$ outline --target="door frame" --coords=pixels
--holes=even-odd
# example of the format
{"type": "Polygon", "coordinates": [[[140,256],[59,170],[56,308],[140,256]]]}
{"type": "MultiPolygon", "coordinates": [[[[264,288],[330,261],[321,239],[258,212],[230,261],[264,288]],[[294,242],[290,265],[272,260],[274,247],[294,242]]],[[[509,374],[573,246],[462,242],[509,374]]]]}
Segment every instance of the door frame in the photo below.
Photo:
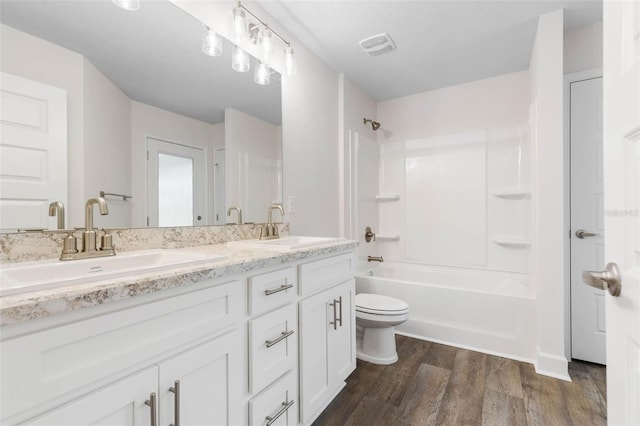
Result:
{"type": "Polygon", "coordinates": [[[563,87],[564,109],[563,129],[564,135],[564,177],[565,197],[564,201],[566,214],[564,220],[564,229],[567,236],[565,240],[565,253],[568,253],[567,261],[564,267],[564,298],[565,304],[564,308],[565,338],[565,355],[568,361],[571,361],[572,350],[571,345],[572,338],[571,331],[571,243],[571,165],[570,115],[571,109],[571,84],[575,82],[601,77],[603,77],[603,68],[591,69],[564,75],[563,87]]]}
{"type": "Polygon", "coordinates": [[[149,181],[148,177],[149,169],[149,139],[153,139],[158,141],[200,150],[203,152],[204,166],[204,170],[203,189],[205,198],[203,204],[204,208],[204,212],[203,216],[207,226],[209,222],[209,192],[209,162],[208,158],[209,152],[208,147],[199,145],[194,145],[173,140],[168,138],[153,136],[148,134],[144,136],[143,151],[144,153],[142,158],[144,165],[144,175],[142,180],[144,185],[143,191],[144,209],[143,223],[142,227],[147,228],[151,227],[148,222],[149,212],[149,204],[148,200],[149,194],[149,181]]]}

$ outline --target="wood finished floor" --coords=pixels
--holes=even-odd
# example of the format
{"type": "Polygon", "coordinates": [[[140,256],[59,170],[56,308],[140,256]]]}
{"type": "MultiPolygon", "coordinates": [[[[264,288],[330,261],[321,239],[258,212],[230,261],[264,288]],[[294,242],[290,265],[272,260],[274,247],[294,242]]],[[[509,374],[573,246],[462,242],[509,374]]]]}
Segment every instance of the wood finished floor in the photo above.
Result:
{"type": "Polygon", "coordinates": [[[570,362],[569,367],[572,383],[536,374],[533,365],[467,350],[400,336],[396,336],[399,361],[392,366],[380,366],[358,361],[358,367],[347,380],[347,385],[312,426],[373,425],[546,425],[606,425],[606,370],[603,366],[580,362],[570,362]]]}

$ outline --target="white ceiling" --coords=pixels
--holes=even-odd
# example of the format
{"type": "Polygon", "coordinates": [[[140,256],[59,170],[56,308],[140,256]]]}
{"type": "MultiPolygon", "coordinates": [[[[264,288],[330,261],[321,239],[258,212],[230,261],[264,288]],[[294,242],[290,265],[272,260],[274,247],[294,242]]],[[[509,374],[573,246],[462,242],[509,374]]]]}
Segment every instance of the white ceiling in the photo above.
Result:
{"type": "Polygon", "coordinates": [[[82,54],[132,99],[209,123],[224,122],[224,109],[229,106],[276,124],[281,124],[281,88],[279,75],[273,75],[271,86],[259,86],[253,82],[253,72],[237,73],[231,69],[231,44],[226,42],[223,57],[208,57],[201,52],[201,40],[205,30],[200,22],[166,0],[142,0],[141,8],[134,12],[123,11],[110,0],[0,0],[0,22],[82,54]]]}
{"type": "MultiPolygon", "coordinates": [[[[260,4],[309,49],[338,72],[343,72],[374,98],[379,101],[521,70],[528,68],[538,15],[565,7],[565,31],[602,19],[602,0],[547,1],[543,0],[464,1],[450,0],[428,1],[373,1],[327,0],[285,1],[261,0],[260,4]],[[390,33],[398,49],[382,56],[368,57],[357,44],[361,39],[383,32],[390,33]]],[[[104,73],[132,99],[211,123],[222,122],[224,107],[232,107],[274,123],[281,123],[281,106],[279,76],[266,88],[252,82],[253,73],[235,73],[230,66],[230,44],[225,45],[225,55],[220,58],[207,57],[199,51],[203,30],[199,22],[165,0],[143,0],[140,10],[131,13],[121,10],[109,0],[0,0],[0,21],[6,24],[81,53],[104,73]]]]}
{"type": "Polygon", "coordinates": [[[543,13],[565,8],[565,31],[602,20],[602,0],[579,0],[547,1],[543,0],[463,1],[448,0],[380,1],[311,0],[303,1],[283,0],[279,1],[261,0],[260,4],[297,38],[336,71],[343,72],[376,100],[380,101],[526,69],[528,69],[538,18],[543,13]],[[360,49],[358,42],[367,37],[385,32],[395,41],[398,50],[371,58],[360,49]]]}

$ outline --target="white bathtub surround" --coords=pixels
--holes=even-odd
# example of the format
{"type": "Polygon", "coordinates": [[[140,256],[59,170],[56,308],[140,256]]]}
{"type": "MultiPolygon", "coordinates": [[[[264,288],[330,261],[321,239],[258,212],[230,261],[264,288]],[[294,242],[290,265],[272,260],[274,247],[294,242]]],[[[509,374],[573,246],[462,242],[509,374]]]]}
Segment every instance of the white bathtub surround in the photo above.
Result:
{"type": "Polygon", "coordinates": [[[397,327],[396,331],[400,334],[533,363],[536,350],[535,322],[536,318],[536,302],[528,275],[515,273],[431,267],[401,262],[386,262],[370,269],[359,271],[356,276],[356,293],[372,293],[399,298],[407,302],[411,313],[407,322],[397,327]]]}

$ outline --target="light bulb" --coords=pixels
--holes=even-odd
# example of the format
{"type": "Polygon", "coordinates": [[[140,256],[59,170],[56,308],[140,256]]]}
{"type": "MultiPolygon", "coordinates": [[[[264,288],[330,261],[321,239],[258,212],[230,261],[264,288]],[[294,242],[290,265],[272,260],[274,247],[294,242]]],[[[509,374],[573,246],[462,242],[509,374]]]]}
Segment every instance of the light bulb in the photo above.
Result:
{"type": "Polygon", "coordinates": [[[285,67],[287,75],[292,76],[296,74],[297,74],[297,65],[295,60],[293,56],[294,52],[294,49],[290,46],[288,46],[285,50],[285,67]]]}
{"type": "Polygon", "coordinates": [[[247,52],[246,52],[241,48],[234,45],[232,55],[232,67],[235,71],[240,72],[245,72],[249,71],[250,67],[250,58],[247,52]]]}
{"type": "Polygon", "coordinates": [[[220,36],[214,31],[206,27],[206,32],[202,42],[202,50],[206,55],[213,56],[221,56],[223,52],[222,51],[222,40],[220,36]]]}
{"type": "Polygon", "coordinates": [[[272,32],[266,27],[261,30],[261,39],[262,47],[264,54],[264,59],[268,64],[273,47],[272,32]]]}
{"type": "Polygon", "coordinates": [[[233,8],[233,31],[235,36],[237,40],[244,38],[246,35],[246,26],[245,13],[240,6],[233,8]]]}
{"type": "Polygon", "coordinates": [[[254,82],[260,85],[270,85],[270,70],[269,66],[262,62],[256,67],[254,74],[254,82]]]}
{"type": "Polygon", "coordinates": [[[140,4],[139,0],[112,0],[115,4],[123,9],[130,11],[134,11],[139,9],[140,8],[140,4]]]}

